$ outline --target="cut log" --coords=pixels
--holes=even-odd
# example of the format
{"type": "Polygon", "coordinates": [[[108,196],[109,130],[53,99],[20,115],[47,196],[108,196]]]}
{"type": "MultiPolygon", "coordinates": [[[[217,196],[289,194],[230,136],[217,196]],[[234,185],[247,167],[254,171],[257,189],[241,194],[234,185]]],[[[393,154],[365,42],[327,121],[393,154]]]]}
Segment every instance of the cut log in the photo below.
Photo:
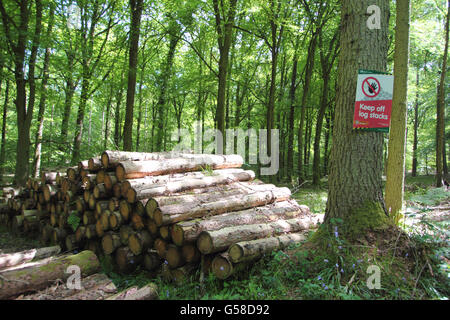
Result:
{"type": "Polygon", "coordinates": [[[113,187],[118,181],[115,175],[105,175],[104,180],[104,185],[105,189],[111,193],[113,192],[113,187]]]}
{"type": "Polygon", "coordinates": [[[113,197],[109,200],[108,209],[112,212],[117,211],[119,210],[120,202],[119,198],[113,197]]]}
{"type": "Polygon", "coordinates": [[[103,199],[110,198],[112,195],[112,191],[107,189],[106,188],[104,183],[100,183],[102,184],[97,184],[93,189],[93,194],[95,199],[103,199]]]}
{"type": "Polygon", "coordinates": [[[113,212],[111,212],[109,216],[109,225],[111,229],[111,230],[118,231],[121,226],[123,222],[123,219],[120,213],[121,212],[115,211],[113,212]]]}
{"type": "Polygon", "coordinates": [[[166,241],[170,241],[171,239],[171,235],[170,231],[171,227],[169,226],[161,226],[159,229],[159,234],[162,239],[166,241]]]}
{"type": "MultiPolygon", "coordinates": [[[[66,284],[62,284],[58,283],[47,288],[43,290],[33,294],[24,296],[21,300],[62,300],[69,297],[72,297],[81,293],[80,289],[74,288],[68,288],[66,284]]],[[[110,295],[117,292],[117,288],[113,285],[111,280],[104,274],[100,273],[97,273],[81,279],[80,284],[82,292],[91,292],[97,288],[101,288],[100,290],[110,295]]],[[[79,297],[76,299],[83,299],[83,297],[79,297]]]]}
{"type": "Polygon", "coordinates": [[[96,238],[97,236],[96,229],[96,225],[94,224],[89,224],[91,225],[87,225],[86,228],[85,232],[86,238],[90,240],[96,238]]]}
{"type": "Polygon", "coordinates": [[[229,257],[233,263],[237,263],[247,261],[253,261],[260,258],[266,254],[271,252],[275,250],[280,250],[284,249],[290,245],[298,243],[305,241],[307,237],[304,233],[293,233],[279,236],[240,242],[234,244],[229,247],[228,252],[229,257]]]}
{"type": "Polygon", "coordinates": [[[197,242],[197,246],[202,254],[207,254],[226,250],[231,245],[235,243],[263,238],[273,236],[284,233],[290,233],[304,231],[316,226],[317,221],[311,217],[307,216],[288,220],[280,220],[265,224],[257,224],[249,225],[233,226],[213,231],[203,231],[199,236],[197,242]]]}
{"type": "Polygon", "coordinates": [[[83,223],[85,226],[95,224],[96,222],[95,216],[93,211],[85,211],[83,215],[83,223]]]}
{"type": "Polygon", "coordinates": [[[153,215],[154,220],[158,226],[172,224],[181,221],[189,220],[207,215],[216,215],[232,211],[244,210],[249,208],[267,205],[271,203],[284,201],[290,198],[291,193],[288,188],[278,188],[268,191],[256,192],[249,194],[243,196],[239,195],[224,197],[217,201],[205,203],[197,202],[181,205],[174,205],[164,206],[156,209],[153,215]]]}
{"type": "Polygon", "coordinates": [[[158,291],[157,287],[154,283],[150,283],[141,288],[133,287],[125,290],[119,293],[107,298],[106,300],[158,300],[158,291]]]}
{"type": "Polygon", "coordinates": [[[128,239],[128,245],[130,249],[135,255],[139,255],[145,251],[153,246],[154,242],[154,241],[151,235],[148,231],[144,230],[143,231],[135,232],[130,235],[128,239]]]}
{"type": "Polygon", "coordinates": [[[82,178],[81,187],[86,190],[91,190],[94,188],[96,181],[96,175],[94,174],[88,174],[82,178]]]}
{"type": "Polygon", "coordinates": [[[35,260],[42,259],[56,255],[61,252],[61,246],[53,246],[51,247],[47,247],[28,250],[20,252],[5,254],[0,254],[0,268],[10,267],[35,260]]]}
{"type": "Polygon", "coordinates": [[[65,239],[65,243],[67,251],[81,250],[81,246],[79,246],[77,240],[76,242],[76,238],[75,234],[69,234],[65,239]]]}
{"type": "Polygon", "coordinates": [[[157,252],[159,256],[163,259],[167,258],[166,257],[166,253],[168,244],[163,239],[159,238],[156,238],[154,242],[154,248],[157,252]]]}
{"type": "Polygon", "coordinates": [[[200,251],[197,248],[195,244],[190,243],[182,246],[181,249],[182,256],[186,263],[190,263],[199,262],[201,257],[200,251]]]}
{"type": "Polygon", "coordinates": [[[171,233],[172,240],[175,244],[180,246],[187,242],[191,242],[196,241],[201,232],[207,230],[211,231],[220,229],[231,226],[272,222],[281,219],[290,219],[305,215],[311,215],[308,206],[299,205],[293,200],[278,202],[266,206],[253,208],[240,211],[231,212],[206,218],[180,222],[172,226],[171,233]]]}
{"type": "Polygon", "coordinates": [[[113,176],[116,174],[113,172],[106,171],[102,169],[103,170],[99,170],[96,177],[96,183],[99,184],[100,184],[104,183],[106,175],[110,175],[113,176]]]}
{"type": "Polygon", "coordinates": [[[211,264],[211,269],[214,275],[219,279],[224,280],[228,278],[232,275],[237,273],[247,268],[249,264],[244,262],[236,264],[232,263],[227,253],[226,253],[216,255],[211,264]]]}
{"type": "Polygon", "coordinates": [[[123,220],[123,221],[128,222],[130,219],[132,212],[132,206],[125,200],[121,200],[119,206],[119,211],[122,216],[123,220]]]}
{"type": "Polygon", "coordinates": [[[208,176],[201,178],[188,178],[177,181],[170,181],[164,184],[157,184],[149,189],[140,190],[136,197],[137,200],[146,199],[159,196],[168,195],[188,190],[205,188],[211,186],[227,184],[238,181],[248,181],[253,180],[255,176],[254,172],[249,170],[250,171],[244,171],[237,173],[223,174],[219,174],[208,176]]]}
{"type": "Polygon", "coordinates": [[[110,211],[106,209],[105,211],[104,209],[100,216],[100,222],[104,231],[110,230],[110,224],[109,219],[111,215],[111,213],[110,211]]]}
{"type": "Polygon", "coordinates": [[[116,175],[119,181],[123,181],[126,179],[134,179],[149,176],[161,175],[174,173],[194,171],[199,171],[207,169],[238,168],[242,166],[243,160],[241,156],[237,155],[196,155],[198,156],[191,159],[184,158],[166,159],[162,162],[153,160],[143,161],[123,161],[118,164],[116,168],[116,175]]]}
{"type": "Polygon", "coordinates": [[[95,230],[97,237],[102,238],[104,236],[105,232],[105,230],[103,230],[103,226],[101,221],[99,218],[96,222],[95,226],[95,230]]]}
{"type": "Polygon", "coordinates": [[[168,263],[168,266],[172,269],[180,267],[186,263],[184,259],[180,248],[175,245],[171,244],[170,243],[167,247],[165,258],[168,263]]]}
{"type": "Polygon", "coordinates": [[[100,158],[101,157],[93,157],[95,158],[90,158],[88,161],[88,169],[92,172],[98,171],[98,170],[102,169],[102,164],[100,158]]]}
{"type": "Polygon", "coordinates": [[[86,240],[86,227],[84,226],[79,226],[75,232],[75,241],[78,242],[82,242],[85,238],[86,240]]]}
{"type": "Polygon", "coordinates": [[[115,168],[119,162],[124,161],[133,161],[152,160],[156,160],[165,159],[171,156],[171,152],[163,152],[145,153],[137,152],[117,151],[113,151],[107,150],[102,153],[101,157],[101,161],[104,168],[115,168]]]}
{"type": "Polygon", "coordinates": [[[144,229],[145,227],[145,218],[141,215],[135,212],[136,213],[133,213],[131,217],[130,224],[133,228],[134,230],[139,231],[144,229]]]}
{"type": "Polygon", "coordinates": [[[111,232],[107,232],[102,238],[102,244],[103,252],[108,255],[113,253],[115,250],[121,246],[121,242],[120,237],[118,234],[111,232]]]}
{"type": "Polygon", "coordinates": [[[137,256],[132,253],[129,247],[125,246],[118,248],[115,253],[115,260],[117,268],[120,273],[131,273],[135,271],[137,267],[137,266],[141,264],[143,258],[141,254],[137,256]]]}
{"type": "Polygon", "coordinates": [[[53,235],[52,237],[53,243],[58,244],[62,244],[64,247],[65,241],[66,236],[67,238],[68,233],[66,229],[62,228],[54,228],[53,231],[53,235]]]}
{"type": "Polygon", "coordinates": [[[187,281],[188,281],[189,277],[192,276],[199,267],[198,263],[188,263],[190,264],[185,264],[184,266],[171,270],[171,280],[177,284],[177,285],[181,285],[187,281]]]}
{"type": "Polygon", "coordinates": [[[147,229],[155,239],[157,237],[159,236],[159,229],[156,224],[152,219],[148,219],[147,222],[147,229]]]}
{"type": "MultiPolygon", "coordinates": [[[[182,181],[188,178],[194,178],[198,179],[207,177],[212,175],[227,174],[235,174],[242,173],[244,169],[226,169],[224,170],[218,170],[214,171],[210,174],[205,174],[202,172],[191,172],[179,174],[174,174],[158,176],[149,176],[147,177],[123,181],[121,187],[121,191],[122,197],[126,197],[128,202],[133,203],[142,197],[139,196],[141,190],[151,189],[156,186],[170,182],[182,181]]],[[[207,188],[203,188],[195,190],[196,193],[207,193],[213,190],[207,190],[207,188]]]]}
{"type": "Polygon", "coordinates": [[[152,249],[148,249],[146,253],[144,254],[143,259],[143,265],[145,269],[149,271],[153,271],[157,270],[160,266],[162,262],[162,261],[156,250],[152,249]]]}
{"type": "Polygon", "coordinates": [[[120,233],[119,231],[121,242],[124,245],[128,245],[128,241],[130,236],[133,232],[133,230],[130,226],[126,225],[122,225],[120,228],[120,233]]]}
{"type": "Polygon", "coordinates": [[[21,269],[2,272],[0,280],[1,286],[0,295],[0,299],[7,299],[31,291],[41,290],[47,287],[50,281],[54,281],[58,279],[65,281],[72,274],[66,273],[67,267],[75,265],[80,268],[82,278],[100,271],[100,264],[95,254],[90,251],[84,251],[78,254],[49,259],[47,263],[40,265],[28,267],[21,269]]]}
{"type": "Polygon", "coordinates": [[[46,202],[50,202],[51,198],[54,197],[59,189],[56,185],[46,184],[41,187],[43,193],[44,199],[46,202]]]}

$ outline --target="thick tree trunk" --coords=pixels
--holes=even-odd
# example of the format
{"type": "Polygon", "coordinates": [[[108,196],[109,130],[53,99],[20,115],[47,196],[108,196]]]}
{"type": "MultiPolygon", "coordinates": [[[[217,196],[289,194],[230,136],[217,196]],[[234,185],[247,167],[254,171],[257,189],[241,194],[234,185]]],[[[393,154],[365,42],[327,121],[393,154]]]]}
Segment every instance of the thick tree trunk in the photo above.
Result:
{"type": "Polygon", "coordinates": [[[331,157],[328,199],[325,218],[325,223],[329,228],[333,222],[332,218],[339,218],[343,220],[344,232],[350,236],[357,236],[358,228],[368,229],[383,225],[386,221],[382,188],[383,152],[383,133],[371,132],[357,132],[352,129],[355,102],[356,82],[358,69],[386,71],[388,44],[389,6],[390,2],[386,0],[370,1],[369,0],[343,2],[341,13],[342,21],[340,33],[340,53],[338,71],[338,85],[331,157]],[[380,29],[368,29],[367,24],[367,8],[375,3],[380,9],[380,29]],[[363,219],[369,219],[361,225],[359,221],[363,219]]]}
{"type": "Polygon", "coordinates": [[[0,155],[0,182],[3,182],[4,168],[6,157],[6,128],[7,114],[9,99],[9,83],[10,83],[7,79],[6,84],[6,88],[4,96],[5,97],[3,109],[2,124],[2,134],[1,138],[0,155]]]}

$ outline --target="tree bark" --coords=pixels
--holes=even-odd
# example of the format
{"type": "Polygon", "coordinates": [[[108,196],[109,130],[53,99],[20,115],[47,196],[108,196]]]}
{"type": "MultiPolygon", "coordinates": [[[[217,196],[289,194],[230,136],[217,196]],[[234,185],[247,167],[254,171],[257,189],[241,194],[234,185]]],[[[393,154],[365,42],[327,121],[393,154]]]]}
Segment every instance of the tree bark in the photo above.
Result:
{"type": "Polygon", "coordinates": [[[333,218],[339,218],[343,220],[344,233],[351,237],[357,235],[359,228],[366,229],[374,228],[385,224],[387,211],[385,210],[382,190],[383,150],[383,134],[376,132],[356,132],[352,130],[355,101],[356,81],[359,69],[386,71],[388,45],[389,1],[385,0],[372,1],[364,0],[353,2],[343,2],[341,10],[340,51],[338,70],[338,84],[331,156],[328,199],[324,223],[327,227],[331,227],[333,218]],[[380,29],[368,29],[367,24],[367,8],[375,3],[380,9],[380,29]],[[368,219],[363,225],[358,223],[363,219],[368,219]]]}
{"type": "Polygon", "coordinates": [[[130,152],[132,149],[132,142],[133,112],[135,92],[137,68],[138,50],[139,37],[140,33],[140,23],[143,6],[143,0],[130,0],[131,20],[130,34],[129,57],[128,84],[126,102],[126,112],[123,133],[123,149],[130,152]]]}
{"type": "Polygon", "coordinates": [[[445,45],[441,70],[441,75],[438,89],[437,104],[437,113],[436,136],[436,187],[443,187],[443,161],[445,160],[443,156],[444,152],[445,144],[445,139],[444,135],[445,127],[445,83],[447,68],[448,51],[449,43],[449,35],[450,13],[450,0],[449,0],[447,4],[448,8],[445,27],[445,45]]]}
{"type": "Polygon", "coordinates": [[[97,272],[100,270],[100,264],[95,254],[91,251],[84,251],[79,254],[59,257],[59,258],[50,259],[44,263],[15,270],[7,271],[1,273],[1,284],[0,299],[7,299],[32,290],[40,290],[46,288],[50,281],[54,281],[58,279],[65,280],[70,276],[70,273],[66,273],[67,267],[72,265],[76,265],[80,267],[82,276],[88,276],[97,272]]]}
{"type": "Polygon", "coordinates": [[[394,67],[394,87],[388,150],[389,150],[387,163],[385,195],[385,199],[386,207],[390,215],[398,222],[398,214],[401,212],[403,205],[405,171],[406,136],[407,114],[408,67],[409,59],[409,35],[410,13],[410,0],[398,0],[396,3],[396,25],[395,44],[394,67]]]}
{"type": "Polygon", "coordinates": [[[196,241],[201,232],[218,230],[226,227],[242,225],[268,223],[278,220],[296,218],[302,215],[308,216],[310,212],[308,207],[298,205],[294,202],[288,201],[283,201],[261,207],[254,208],[238,211],[223,214],[206,218],[176,223],[172,228],[171,235],[172,240],[176,245],[180,246],[184,244],[196,241]]]}
{"type": "Polygon", "coordinates": [[[316,225],[314,219],[306,219],[301,217],[288,220],[280,220],[266,224],[257,224],[249,225],[233,226],[213,231],[203,231],[199,236],[197,240],[197,246],[202,254],[208,254],[223,251],[233,244],[238,242],[259,239],[284,233],[298,232],[310,229],[316,225]]]}
{"type": "Polygon", "coordinates": [[[416,74],[416,97],[414,109],[414,132],[413,149],[412,170],[412,176],[415,177],[417,176],[418,158],[418,151],[417,153],[418,145],[418,131],[419,123],[418,125],[419,119],[418,121],[419,105],[419,75],[420,69],[421,68],[417,67],[416,74]]]}

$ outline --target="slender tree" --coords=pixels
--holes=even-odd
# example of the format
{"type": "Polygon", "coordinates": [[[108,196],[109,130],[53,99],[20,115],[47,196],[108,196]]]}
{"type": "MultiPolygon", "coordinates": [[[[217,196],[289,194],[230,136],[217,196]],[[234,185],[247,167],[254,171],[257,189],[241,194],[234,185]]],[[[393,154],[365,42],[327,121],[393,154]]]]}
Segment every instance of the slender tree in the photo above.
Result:
{"type": "Polygon", "coordinates": [[[443,57],[442,62],[440,82],[439,83],[437,97],[437,114],[436,137],[436,186],[440,188],[443,184],[443,166],[444,156],[445,138],[444,133],[445,129],[445,83],[447,68],[448,51],[449,43],[449,34],[450,12],[450,0],[448,0],[446,21],[445,26],[445,45],[443,57]]]}
{"type": "Polygon", "coordinates": [[[136,82],[138,52],[138,50],[140,31],[140,24],[143,7],[143,0],[130,0],[131,20],[130,34],[129,55],[128,81],[128,85],[126,101],[126,110],[124,127],[123,138],[123,150],[128,151],[132,151],[132,142],[133,112],[136,82]]]}

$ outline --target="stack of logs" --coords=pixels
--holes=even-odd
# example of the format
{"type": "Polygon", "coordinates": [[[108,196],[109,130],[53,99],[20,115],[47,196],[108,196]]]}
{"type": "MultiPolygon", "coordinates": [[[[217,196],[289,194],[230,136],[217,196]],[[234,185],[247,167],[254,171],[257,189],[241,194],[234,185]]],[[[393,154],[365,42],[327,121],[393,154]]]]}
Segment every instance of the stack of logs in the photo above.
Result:
{"type": "Polygon", "coordinates": [[[160,271],[172,280],[180,281],[201,266],[203,271],[212,271],[218,278],[225,279],[251,262],[270,252],[304,240],[306,231],[316,227],[319,220],[310,214],[308,207],[299,205],[291,197],[290,190],[256,180],[254,172],[242,169],[243,159],[238,155],[213,155],[169,152],[145,153],[114,151],[104,151],[102,155],[79,163],[77,167],[70,167],[63,171],[42,172],[40,179],[29,179],[24,189],[5,190],[8,204],[0,205],[0,221],[7,224],[15,230],[39,234],[43,244],[58,244],[68,251],[90,250],[96,253],[111,256],[119,272],[126,273],[133,272],[139,265],[150,271],[160,271]]]}

